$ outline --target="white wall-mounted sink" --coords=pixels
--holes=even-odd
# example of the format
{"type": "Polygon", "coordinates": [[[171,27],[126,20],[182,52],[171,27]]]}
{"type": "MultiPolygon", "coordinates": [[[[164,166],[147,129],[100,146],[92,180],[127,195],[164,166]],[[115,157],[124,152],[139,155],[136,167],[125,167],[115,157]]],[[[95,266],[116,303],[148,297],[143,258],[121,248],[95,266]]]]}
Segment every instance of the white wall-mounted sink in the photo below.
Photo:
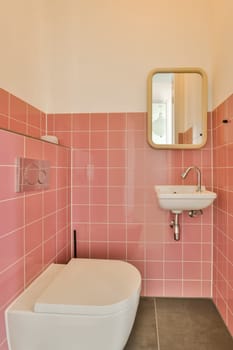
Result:
{"type": "Polygon", "coordinates": [[[160,207],[164,209],[170,210],[174,213],[178,214],[186,210],[190,211],[191,210],[200,210],[205,208],[211,205],[217,196],[215,192],[210,191],[206,190],[205,186],[201,186],[201,193],[199,190],[197,193],[197,186],[187,185],[159,185],[154,187],[158,200],[160,207]]]}

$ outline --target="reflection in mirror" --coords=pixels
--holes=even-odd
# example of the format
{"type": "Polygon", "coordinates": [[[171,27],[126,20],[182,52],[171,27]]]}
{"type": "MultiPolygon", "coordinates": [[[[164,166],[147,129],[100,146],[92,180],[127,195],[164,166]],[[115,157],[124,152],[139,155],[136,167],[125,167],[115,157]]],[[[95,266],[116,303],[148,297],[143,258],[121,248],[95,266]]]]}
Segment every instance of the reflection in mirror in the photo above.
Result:
{"type": "Polygon", "coordinates": [[[157,148],[198,148],[204,145],[206,141],[207,129],[207,101],[206,75],[202,70],[196,69],[168,69],[164,70],[156,70],[151,73],[149,77],[148,96],[148,140],[151,146],[157,148]]]}

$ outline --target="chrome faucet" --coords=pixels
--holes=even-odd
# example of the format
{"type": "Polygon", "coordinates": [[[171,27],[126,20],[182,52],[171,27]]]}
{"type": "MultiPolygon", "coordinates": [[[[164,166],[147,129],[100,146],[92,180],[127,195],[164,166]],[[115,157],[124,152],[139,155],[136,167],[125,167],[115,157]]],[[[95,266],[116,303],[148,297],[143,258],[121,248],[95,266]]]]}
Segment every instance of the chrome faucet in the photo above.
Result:
{"type": "Polygon", "coordinates": [[[195,191],[200,192],[201,192],[201,172],[199,168],[195,166],[191,166],[187,168],[181,175],[182,178],[185,179],[191,169],[194,169],[196,171],[197,175],[197,190],[195,191]]]}

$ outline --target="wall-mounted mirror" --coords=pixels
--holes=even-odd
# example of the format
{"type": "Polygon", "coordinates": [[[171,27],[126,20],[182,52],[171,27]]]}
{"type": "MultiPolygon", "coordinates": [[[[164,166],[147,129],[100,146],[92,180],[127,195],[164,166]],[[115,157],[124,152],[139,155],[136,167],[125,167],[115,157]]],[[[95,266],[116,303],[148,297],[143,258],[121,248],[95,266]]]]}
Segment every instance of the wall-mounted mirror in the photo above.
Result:
{"type": "Polygon", "coordinates": [[[204,71],[198,68],[170,68],[168,69],[156,69],[150,72],[148,79],[148,141],[151,146],[155,148],[166,149],[181,149],[200,148],[206,143],[207,137],[207,77],[204,71]]]}

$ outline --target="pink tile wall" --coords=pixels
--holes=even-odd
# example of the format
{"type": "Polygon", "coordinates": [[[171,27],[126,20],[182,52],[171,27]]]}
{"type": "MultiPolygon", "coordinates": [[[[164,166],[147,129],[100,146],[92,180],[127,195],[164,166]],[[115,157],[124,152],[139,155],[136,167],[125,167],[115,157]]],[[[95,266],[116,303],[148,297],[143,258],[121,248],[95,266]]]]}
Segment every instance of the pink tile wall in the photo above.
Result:
{"type": "MultiPolygon", "coordinates": [[[[212,243],[212,208],[205,209],[203,216],[191,219],[185,214],[181,216],[181,239],[178,243],[173,240],[173,232],[169,225],[171,218],[169,213],[159,208],[153,188],[154,184],[163,184],[182,183],[181,174],[184,169],[192,164],[201,167],[204,185],[212,186],[211,177],[212,164],[211,159],[211,144],[210,140],[204,149],[192,151],[158,150],[150,148],[146,141],[146,113],[97,113],[93,114],[61,114],[48,116],[48,131],[58,136],[61,143],[72,147],[72,228],[77,230],[78,236],[78,257],[121,259],[126,260],[138,267],[142,274],[143,280],[143,294],[150,296],[198,296],[211,297],[212,243]]],[[[196,183],[195,175],[190,174],[184,183],[196,183]]]]}
{"type": "Polygon", "coordinates": [[[17,97],[2,89],[0,89],[0,128],[2,128],[20,133],[38,138],[40,138],[40,136],[45,134],[45,125],[46,127],[45,118],[45,113],[44,113],[27,103],[17,97]]]}
{"type": "Polygon", "coordinates": [[[231,333],[233,336],[233,122],[232,118],[233,114],[233,95],[232,95],[213,111],[213,135],[214,173],[214,190],[218,193],[218,197],[214,204],[214,234],[213,238],[214,248],[213,263],[214,261],[213,290],[213,295],[215,303],[231,333]],[[229,119],[229,123],[223,123],[222,119],[229,119]]]}
{"type": "MultiPolygon", "coordinates": [[[[37,276],[52,262],[65,263],[70,257],[70,159],[70,150],[66,148],[3,130],[0,130],[0,211],[1,215],[0,234],[0,350],[7,349],[4,321],[4,311],[8,304],[37,276]],[[51,160],[51,187],[45,191],[15,193],[15,160],[17,156],[51,160]]],[[[18,104],[19,111],[14,114],[21,113],[21,103],[18,104]]],[[[0,103],[3,112],[4,106],[0,103]]],[[[1,91],[0,97],[4,96],[1,91]]]]}

